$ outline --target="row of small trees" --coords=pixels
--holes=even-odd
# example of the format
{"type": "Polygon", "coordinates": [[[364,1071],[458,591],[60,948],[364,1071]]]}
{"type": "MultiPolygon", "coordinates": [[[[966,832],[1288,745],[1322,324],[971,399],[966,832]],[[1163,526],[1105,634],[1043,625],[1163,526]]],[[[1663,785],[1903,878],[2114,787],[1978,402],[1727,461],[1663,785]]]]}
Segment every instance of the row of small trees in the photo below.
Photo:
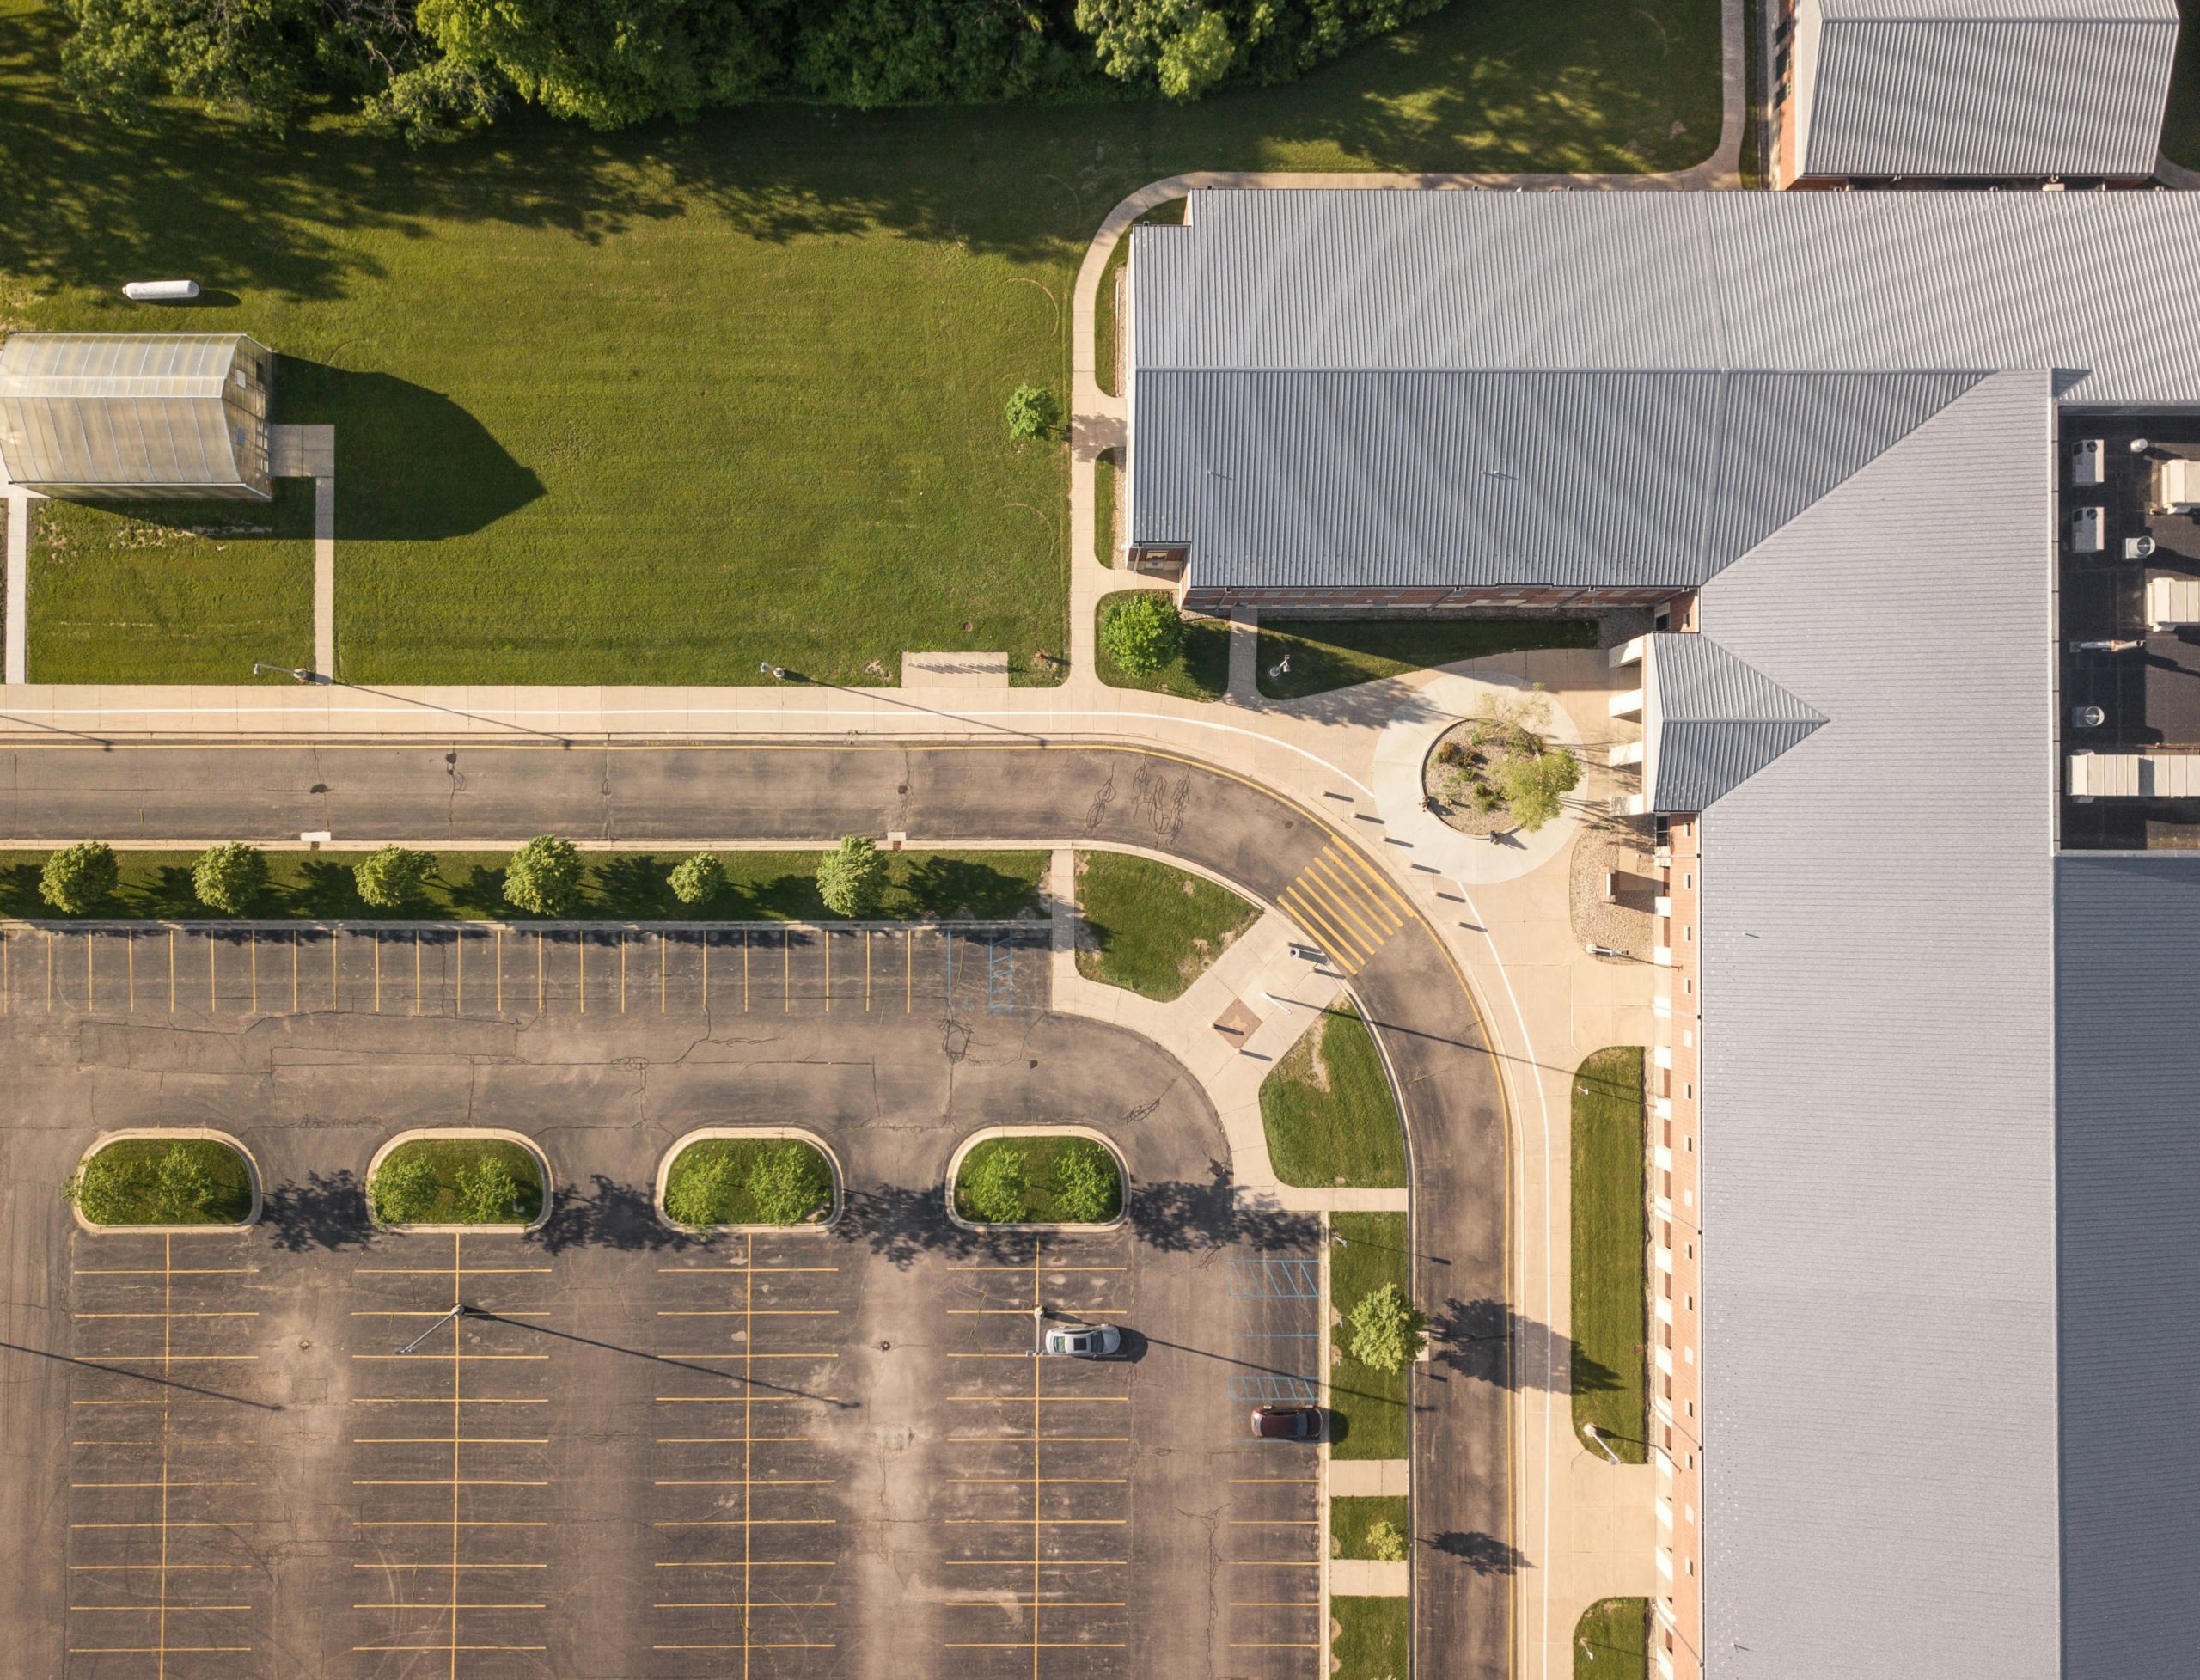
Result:
{"type": "MultiPolygon", "coordinates": [[[[553,917],[568,913],[580,902],[585,868],[579,849],[563,837],[546,834],[516,850],[506,868],[503,895],[516,908],[531,914],[553,917]]],[[[41,870],[40,895],[47,904],[65,914],[84,914],[108,902],[119,883],[119,862],[111,846],[88,840],[51,853],[41,870]]],[[[837,915],[861,918],[877,912],[888,883],[888,859],[867,837],[848,836],[821,860],[816,880],[825,907],[837,915]]],[[[212,846],[195,858],[191,871],[194,895],[209,908],[224,914],[241,913],[256,903],[269,884],[268,858],[260,849],[240,841],[212,846]]],[[[437,864],[433,854],[390,844],[363,858],[351,867],[359,899],[376,908],[400,909],[424,900],[437,864]]],[[[683,859],[666,878],[670,891],[685,905],[705,905],[724,889],[729,877],[718,854],[704,851],[683,859]]]]}

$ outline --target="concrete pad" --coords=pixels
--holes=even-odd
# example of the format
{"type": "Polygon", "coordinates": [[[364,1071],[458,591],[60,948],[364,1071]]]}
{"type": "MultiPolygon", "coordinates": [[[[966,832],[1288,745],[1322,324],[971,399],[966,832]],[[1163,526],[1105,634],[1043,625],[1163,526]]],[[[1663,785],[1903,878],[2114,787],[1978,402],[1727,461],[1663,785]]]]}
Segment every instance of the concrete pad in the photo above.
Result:
{"type": "Polygon", "coordinates": [[[1406,1561],[1386,1562],[1366,1560],[1332,1559],[1328,1562],[1328,1585],[1331,1597],[1407,1597],[1410,1588],[1410,1565],[1406,1561]]]}
{"type": "Polygon", "coordinates": [[[1330,1498],[1378,1496],[1404,1497],[1410,1494],[1410,1462],[1405,1459],[1343,1459],[1332,1457],[1328,1462],[1328,1492],[1330,1498]]]}

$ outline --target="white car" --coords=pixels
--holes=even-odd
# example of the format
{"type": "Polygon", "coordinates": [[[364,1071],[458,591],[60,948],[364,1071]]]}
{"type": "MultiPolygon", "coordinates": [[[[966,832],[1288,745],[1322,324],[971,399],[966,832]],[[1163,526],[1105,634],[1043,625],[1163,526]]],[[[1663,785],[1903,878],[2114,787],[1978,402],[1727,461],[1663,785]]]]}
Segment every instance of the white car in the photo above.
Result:
{"type": "Polygon", "coordinates": [[[1118,1353],[1121,1346],[1121,1333],[1117,1327],[1107,1323],[1048,1329],[1043,1339],[1043,1353],[1048,1355],[1091,1359],[1104,1358],[1118,1353]]]}

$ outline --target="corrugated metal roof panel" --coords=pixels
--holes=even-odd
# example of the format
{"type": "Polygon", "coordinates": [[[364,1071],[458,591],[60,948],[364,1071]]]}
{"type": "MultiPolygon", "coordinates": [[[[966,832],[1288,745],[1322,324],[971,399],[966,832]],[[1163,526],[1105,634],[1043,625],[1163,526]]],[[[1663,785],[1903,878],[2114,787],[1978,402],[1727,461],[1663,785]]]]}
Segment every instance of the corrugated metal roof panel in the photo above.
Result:
{"type": "Polygon", "coordinates": [[[1706,1663],[1714,1680],[1849,1680],[1867,1623],[1870,1671],[1893,1680],[2047,1680],[2059,1671],[2052,968],[2054,414],[2045,372],[2001,373],[1983,382],[1704,587],[1700,622],[1733,656],[1828,718],[1807,742],[1739,785],[1702,818],[1701,980],[1706,1663]],[[1798,1428],[1797,1396],[1836,1394],[1858,1430],[1798,1428]]]}
{"type": "Polygon", "coordinates": [[[229,376],[248,339],[242,335],[16,333],[0,344],[0,459],[12,481],[34,486],[66,486],[74,492],[99,486],[261,486],[265,478],[264,425],[235,400],[229,376]]]}
{"type": "Polygon", "coordinates": [[[2200,1387],[2200,1243],[2194,1240],[2200,1195],[2200,1036],[2192,1029],[2200,998],[2200,858],[2159,854],[2142,858],[2065,856],[2056,863],[2056,944],[2058,1128],[2062,1529],[2066,1680],[2106,1680],[2187,1671],[2200,1641],[2200,1600],[2191,1590],[2192,1560],[2200,1555],[2200,1462],[2191,1447],[2191,1401],[2200,1387]]]}
{"type": "Polygon", "coordinates": [[[1821,715],[1704,634],[1657,632],[1647,638],[1644,658],[1644,785],[1649,809],[1663,813],[1702,811],[1806,738],[1824,721],[1821,715]]]}
{"type": "Polygon", "coordinates": [[[1828,8],[1814,59],[1807,119],[1799,135],[1799,168],[1807,175],[2148,176],[2155,168],[2178,34],[2176,16],[2026,15],[2014,17],[1839,15],[1828,8]]]}
{"type": "Polygon", "coordinates": [[[1976,382],[1978,375],[1730,375],[1710,371],[1604,372],[1150,370],[1139,378],[1128,535],[1136,544],[1189,544],[1200,587],[1531,584],[1667,585],[1706,577],[1976,382]]]}

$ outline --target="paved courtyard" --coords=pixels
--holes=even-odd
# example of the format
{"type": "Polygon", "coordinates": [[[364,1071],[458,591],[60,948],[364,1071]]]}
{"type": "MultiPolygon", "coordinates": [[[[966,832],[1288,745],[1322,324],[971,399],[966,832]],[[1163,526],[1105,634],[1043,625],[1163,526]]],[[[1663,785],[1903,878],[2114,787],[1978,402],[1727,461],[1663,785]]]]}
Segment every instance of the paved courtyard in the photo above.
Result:
{"type": "Polygon", "coordinates": [[[15,1072],[3,1183],[12,1272],[0,1510],[29,1672],[88,1677],[904,1676],[1319,1675],[1316,1460],[1311,1451],[1249,1439],[1244,1411],[1314,1378],[1320,1237],[1310,1221],[1236,1209],[1220,1129],[1195,1083],[1146,1040],[1046,1011],[1044,952],[1026,934],[558,932],[543,938],[397,929],[178,934],[172,987],[166,932],[9,938],[0,1050],[15,1072]],[[1125,1152],[1135,1188],[1122,1227],[1074,1236],[975,1236],[944,1219],[939,1181],[955,1143],[983,1124],[1074,1119],[1102,1127],[1125,1152]],[[656,1221],[650,1191],[662,1152],[695,1126],[800,1123],[830,1142],[846,1173],[847,1211],[833,1230],[696,1240],[656,1221]],[[376,1235],[364,1223],[360,1178],[377,1143],[405,1127],[464,1122],[520,1130],[543,1148],[558,1181],[551,1219],[533,1235],[376,1235]],[[88,1233],[68,1219],[58,1187],[95,1133],[152,1123],[230,1131],[259,1163],[267,1213],[248,1233],[88,1233]],[[1031,1359],[1034,1310],[1126,1325],[1125,1357],[1098,1364],[1031,1359]]]}

